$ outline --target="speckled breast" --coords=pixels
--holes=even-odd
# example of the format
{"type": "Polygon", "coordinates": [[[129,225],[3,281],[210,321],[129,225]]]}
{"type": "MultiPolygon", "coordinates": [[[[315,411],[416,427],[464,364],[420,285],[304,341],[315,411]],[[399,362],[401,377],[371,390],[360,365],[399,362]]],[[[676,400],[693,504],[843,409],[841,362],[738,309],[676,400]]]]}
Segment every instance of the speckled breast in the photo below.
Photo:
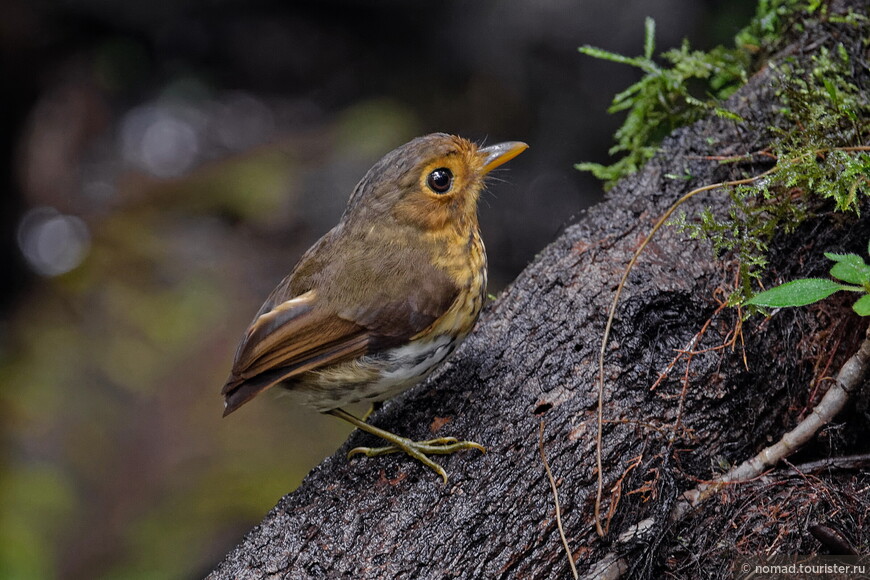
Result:
{"type": "Polygon", "coordinates": [[[300,403],[324,412],[353,403],[382,401],[398,394],[424,379],[436,368],[448,358],[471,331],[476,323],[486,297],[487,267],[485,248],[479,234],[476,230],[470,238],[467,253],[471,268],[463,269],[469,274],[461,281],[459,294],[449,309],[429,327],[419,333],[406,344],[380,353],[305,374],[304,381],[294,382],[290,392],[300,403]]]}

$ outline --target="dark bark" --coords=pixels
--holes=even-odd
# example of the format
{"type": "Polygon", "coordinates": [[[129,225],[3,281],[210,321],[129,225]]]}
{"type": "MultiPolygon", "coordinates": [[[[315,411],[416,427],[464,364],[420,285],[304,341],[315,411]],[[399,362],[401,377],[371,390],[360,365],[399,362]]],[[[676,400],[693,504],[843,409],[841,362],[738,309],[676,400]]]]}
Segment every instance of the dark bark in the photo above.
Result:
{"type": "MultiPolygon", "coordinates": [[[[845,301],[833,299],[819,306],[779,311],[770,319],[753,318],[744,328],[745,348],[715,350],[693,357],[682,404],[684,360],[654,392],[650,388],[677,350],[687,346],[734,284],[734,261],[715,259],[708,244],[688,240],[673,228],[664,228],[646,250],[629,279],[617,313],[607,354],[603,461],[607,491],[619,482],[621,494],[608,539],[597,538],[591,516],[596,492],[595,456],[597,355],[609,304],[625,264],[654,222],[681,194],[701,185],[758,174],[770,164],[720,164],[703,157],[738,155],[765,148],[777,109],[770,71],[759,72],[729,103],[748,122],[740,124],[714,117],[672,134],[659,154],[642,172],[618,185],[607,198],[545,250],[485,313],[475,332],[437,376],[393,401],[372,417],[373,424],[419,439],[451,435],[484,443],[489,453],[464,452],[439,459],[451,478],[447,486],[429,470],[404,456],[344,459],[348,448],[377,443],[359,431],[274,508],[221,563],[209,578],[566,578],[571,574],[556,526],[553,500],[538,451],[538,423],[545,422],[544,447],[558,484],[566,533],[581,574],[612,549],[628,556],[633,576],[723,576],[736,553],[756,554],[775,545],[783,553],[826,552],[807,530],[808,520],[836,528],[856,546],[867,545],[867,476],[849,468],[805,478],[783,466],[763,481],[732,486],[683,522],[669,525],[667,515],[677,495],[773,442],[800,419],[819,376],[833,374],[861,341],[863,325],[845,301]],[[660,530],[653,545],[611,547],[610,542],[633,524],[651,516],[660,530]],[[673,428],[682,407],[679,430],[673,428]],[[692,175],[689,181],[668,176],[692,175]]],[[[870,236],[870,211],[857,219],[822,211],[795,234],[775,240],[771,260],[774,271],[785,279],[826,273],[823,251],[863,251],[870,236]]],[[[853,406],[838,425],[803,453],[807,460],[865,450],[866,422],[853,406]]],[[[861,63],[863,30],[847,25],[824,24],[806,32],[790,54],[802,59],[805,51],[842,41],[861,63]]],[[[721,345],[737,321],[736,311],[727,308],[714,317],[697,350],[721,345]]],[[[692,199],[684,208],[691,217],[707,206],[720,216],[727,210],[728,195],[717,189],[692,199]]],[[[867,70],[856,63],[856,82],[867,91],[867,70]]]]}

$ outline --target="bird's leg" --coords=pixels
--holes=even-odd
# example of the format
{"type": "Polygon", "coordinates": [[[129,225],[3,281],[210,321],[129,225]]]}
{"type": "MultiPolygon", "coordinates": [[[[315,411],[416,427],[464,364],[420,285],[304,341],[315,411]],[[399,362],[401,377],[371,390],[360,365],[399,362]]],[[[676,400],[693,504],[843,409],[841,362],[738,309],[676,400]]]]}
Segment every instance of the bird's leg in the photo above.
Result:
{"type": "Polygon", "coordinates": [[[360,419],[361,421],[366,422],[372,414],[381,409],[383,405],[383,401],[374,401],[371,405],[367,411],[360,419]]]}
{"type": "Polygon", "coordinates": [[[468,441],[460,441],[453,437],[445,437],[422,441],[414,441],[373,426],[340,408],[326,412],[344,420],[360,429],[387,441],[390,445],[378,448],[360,447],[354,448],[348,454],[348,458],[359,453],[371,457],[393,453],[403,452],[427,466],[440,475],[446,484],[448,479],[446,473],[442,467],[427,457],[427,455],[438,454],[448,454],[467,449],[475,449],[485,452],[485,448],[476,442],[468,441]]]}

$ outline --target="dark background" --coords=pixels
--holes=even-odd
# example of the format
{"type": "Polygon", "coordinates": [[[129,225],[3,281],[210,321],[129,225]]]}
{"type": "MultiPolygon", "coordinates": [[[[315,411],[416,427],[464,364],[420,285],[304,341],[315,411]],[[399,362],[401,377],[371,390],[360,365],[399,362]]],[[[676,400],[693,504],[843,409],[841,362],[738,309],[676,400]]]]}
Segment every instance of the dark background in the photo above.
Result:
{"type": "Polygon", "coordinates": [[[696,49],[727,43],[754,11],[754,1],[477,0],[413,3],[396,0],[345,2],[73,0],[65,2],[4,1],[0,17],[3,206],[0,215],[0,418],[4,445],[0,461],[0,578],[186,578],[200,576],[349,432],[343,424],[266,396],[222,421],[220,390],[237,340],[264,298],[306,248],[335,223],[354,184],[379,156],[419,134],[443,130],[481,141],[524,140],[532,147],[502,170],[481,202],[480,215],[490,263],[491,292],[498,293],[562,228],[603,195],[599,183],[571,167],[578,161],[606,161],[612,134],[622,119],[605,114],[611,97],[638,77],[635,70],[580,55],[576,47],[588,44],[631,55],[642,53],[644,17],[655,18],[659,51],[688,38],[696,49]]]}

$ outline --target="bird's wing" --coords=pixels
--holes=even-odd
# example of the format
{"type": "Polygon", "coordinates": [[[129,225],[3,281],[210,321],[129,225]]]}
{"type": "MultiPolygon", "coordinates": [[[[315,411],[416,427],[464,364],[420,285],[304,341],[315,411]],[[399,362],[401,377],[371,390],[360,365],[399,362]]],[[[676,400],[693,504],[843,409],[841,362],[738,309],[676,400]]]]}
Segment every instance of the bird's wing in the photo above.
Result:
{"type": "Polygon", "coordinates": [[[428,327],[450,308],[458,293],[453,284],[431,283],[419,286],[398,301],[375,296],[370,304],[361,304],[336,312],[319,306],[317,290],[312,290],[288,299],[282,300],[289,291],[285,284],[276,289],[249,327],[237,351],[231,374],[221,393],[225,396],[225,416],[261,392],[280,382],[303,373],[378,352],[401,344],[428,327]]]}

